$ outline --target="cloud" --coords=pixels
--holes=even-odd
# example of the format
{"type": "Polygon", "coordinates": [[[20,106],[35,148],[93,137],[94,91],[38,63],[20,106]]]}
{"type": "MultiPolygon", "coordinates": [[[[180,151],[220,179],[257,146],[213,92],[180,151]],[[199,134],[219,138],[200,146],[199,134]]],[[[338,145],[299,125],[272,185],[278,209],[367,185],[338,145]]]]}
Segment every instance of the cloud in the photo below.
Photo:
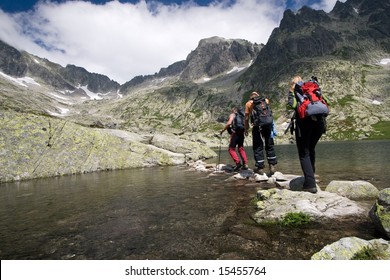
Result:
{"type": "Polygon", "coordinates": [[[199,6],[190,1],[180,5],[175,4],[165,5],[158,2],[147,3],[143,0],[135,4],[112,1],[102,5],[96,5],[86,1],[46,2],[39,2],[32,11],[8,14],[0,10],[0,38],[13,46],[62,65],[71,64],[83,67],[92,72],[103,74],[121,83],[128,81],[135,76],[153,74],[175,62],[185,59],[190,52],[196,48],[200,39],[216,36],[227,38],[239,38],[258,43],[266,43],[273,29],[278,26],[284,12],[286,0],[238,0],[234,2],[227,0],[211,3],[207,6],[199,6]]]}
{"type": "MultiPolygon", "coordinates": [[[[333,8],[334,7],[337,0],[286,0],[286,3],[288,3],[289,8],[293,10],[297,10],[301,8],[301,7],[305,5],[317,10],[323,10],[326,12],[330,12],[333,8]]],[[[341,2],[345,2],[347,0],[338,0],[341,2]]]]}
{"type": "MultiPolygon", "coordinates": [[[[330,12],[333,8],[334,7],[337,0],[323,0],[319,2],[312,5],[310,6],[313,8],[319,10],[324,10],[326,12],[330,12]]],[[[346,0],[338,0],[341,2],[346,2],[346,0]]]]}

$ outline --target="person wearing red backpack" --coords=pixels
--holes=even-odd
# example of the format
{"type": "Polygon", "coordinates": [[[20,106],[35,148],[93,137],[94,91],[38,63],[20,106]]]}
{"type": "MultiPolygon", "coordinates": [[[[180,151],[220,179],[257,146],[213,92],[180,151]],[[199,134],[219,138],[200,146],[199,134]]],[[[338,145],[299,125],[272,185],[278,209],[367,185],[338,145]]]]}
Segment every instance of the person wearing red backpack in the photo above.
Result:
{"type": "Polygon", "coordinates": [[[315,148],[319,140],[326,129],[326,117],[329,112],[328,106],[329,102],[327,99],[322,96],[316,77],[312,77],[312,79],[305,84],[300,76],[296,76],[291,80],[288,95],[288,108],[295,110],[295,137],[300,163],[304,176],[304,182],[302,190],[313,193],[317,193],[317,187],[315,177],[315,163],[316,157],[315,152],[315,148]]]}

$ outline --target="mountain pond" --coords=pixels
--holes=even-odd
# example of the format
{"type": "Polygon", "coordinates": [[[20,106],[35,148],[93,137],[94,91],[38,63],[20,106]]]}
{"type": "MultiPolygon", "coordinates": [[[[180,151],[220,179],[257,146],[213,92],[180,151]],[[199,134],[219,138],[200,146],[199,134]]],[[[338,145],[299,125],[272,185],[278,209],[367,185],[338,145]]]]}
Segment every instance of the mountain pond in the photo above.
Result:
{"type": "MultiPolygon", "coordinates": [[[[355,236],[368,240],[381,237],[368,217],[357,220],[333,221],[326,224],[311,224],[296,228],[286,228],[279,225],[256,225],[249,215],[255,210],[253,200],[262,183],[242,181],[225,182],[229,175],[208,176],[209,174],[188,170],[188,166],[170,166],[111,171],[0,184],[0,259],[188,259],[296,259],[308,259],[326,245],[348,236],[355,236]]],[[[389,162],[390,154],[390,141],[350,141],[346,142],[320,142],[317,147],[317,171],[321,179],[320,185],[323,190],[331,180],[367,180],[380,189],[389,188],[390,176],[389,162]]],[[[277,170],[285,174],[301,174],[297,153],[295,145],[276,145],[278,160],[277,170]]],[[[233,163],[225,147],[216,147],[218,157],[207,161],[211,163],[233,163]]],[[[253,167],[253,155],[250,147],[246,147],[250,167],[253,167]]],[[[366,203],[372,205],[374,200],[366,203]]]]}

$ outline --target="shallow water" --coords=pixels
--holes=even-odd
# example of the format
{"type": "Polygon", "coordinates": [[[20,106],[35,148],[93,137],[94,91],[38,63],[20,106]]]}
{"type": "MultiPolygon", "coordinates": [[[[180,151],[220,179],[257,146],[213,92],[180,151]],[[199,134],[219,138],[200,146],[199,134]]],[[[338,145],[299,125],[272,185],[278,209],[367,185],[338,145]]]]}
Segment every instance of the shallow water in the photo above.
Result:
{"type": "MultiPolygon", "coordinates": [[[[316,148],[316,173],[320,176],[321,180],[320,187],[324,189],[331,180],[364,180],[370,182],[379,189],[390,188],[390,140],[385,141],[362,141],[330,142],[320,142],[316,148]]],[[[302,175],[295,144],[290,145],[275,145],[275,149],[278,160],[276,167],[277,170],[285,174],[293,174],[302,175]]],[[[221,158],[221,162],[233,164],[233,162],[222,146],[221,158]]],[[[250,167],[254,167],[252,147],[246,147],[250,167]]],[[[215,158],[208,161],[218,163],[219,158],[215,158]]],[[[215,150],[219,155],[219,147],[215,150]]]]}
{"type": "MultiPolygon", "coordinates": [[[[249,215],[254,209],[250,202],[254,197],[260,185],[241,182],[225,183],[226,175],[212,176],[202,173],[187,171],[186,167],[175,166],[115,171],[0,184],[0,259],[307,259],[324,246],[345,236],[355,235],[366,239],[376,238],[378,234],[368,219],[356,221],[339,221],[326,225],[312,225],[297,229],[285,229],[277,226],[263,227],[255,226],[249,215]]],[[[388,161],[390,141],[375,142],[355,142],[321,143],[318,147],[318,159],[317,170],[322,179],[321,188],[331,180],[368,180],[380,189],[386,188],[390,178],[388,161]]],[[[278,169],[284,173],[301,174],[294,145],[275,146],[279,158],[278,169]]],[[[226,150],[222,150],[221,156],[210,161],[231,162],[226,150]]],[[[249,149],[248,156],[253,159],[249,149]]]]}

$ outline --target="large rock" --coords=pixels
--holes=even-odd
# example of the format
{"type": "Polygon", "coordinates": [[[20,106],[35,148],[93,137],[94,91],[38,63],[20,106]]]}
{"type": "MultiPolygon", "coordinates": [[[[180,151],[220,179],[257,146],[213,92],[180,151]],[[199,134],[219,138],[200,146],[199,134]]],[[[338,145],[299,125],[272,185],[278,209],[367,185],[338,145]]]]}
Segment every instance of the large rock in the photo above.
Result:
{"type": "Polygon", "coordinates": [[[320,251],[315,254],[310,258],[313,260],[342,260],[361,259],[357,256],[363,256],[370,259],[377,259],[386,260],[390,259],[390,246],[389,242],[383,239],[376,239],[368,241],[355,237],[345,237],[336,242],[326,246],[320,251]]]}
{"type": "Polygon", "coordinates": [[[379,192],[379,194],[378,198],[376,202],[373,206],[369,213],[369,216],[374,223],[377,229],[383,233],[388,238],[390,238],[390,187],[379,192]]]}
{"type": "Polygon", "coordinates": [[[336,193],[342,196],[348,197],[349,199],[356,200],[361,200],[374,198],[378,197],[379,191],[375,186],[368,182],[359,180],[357,181],[331,181],[328,185],[325,190],[329,192],[336,193]]]}
{"type": "Polygon", "coordinates": [[[187,160],[196,160],[202,158],[208,158],[215,157],[216,153],[208,147],[198,142],[189,141],[189,140],[182,139],[173,135],[166,135],[155,133],[150,142],[150,144],[163,149],[168,150],[175,153],[180,153],[185,155],[187,160]]]}
{"type": "MultiPolygon", "coordinates": [[[[139,142],[133,139],[141,140],[130,133],[110,130],[91,128],[78,125],[69,121],[40,115],[24,113],[18,113],[14,111],[0,111],[1,120],[0,125],[0,183],[19,180],[98,171],[162,165],[174,165],[186,163],[186,154],[171,151],[152,145],[139,142]]],[[[196,154],[191,154],[191,158],[212,156],[214,152],[199,144],[191,143],[191,147],[196,150],[196,154]]],[[[180,146],[180,139],[171,138],[172,142],[180,146]]]]}
{"type": "Polygon", "coordinates": [[[293,191],[285,189],[282,190],[274,188],[267,190],[260,190],[257,194],[258,201],[257,203],[258,211],[253,214],[253,219],[259,223],[280,221],[288,213],[301,213],[309,215],[314,220],[322,220],[360,216],[364,215],[365,210],[355,202],[336,194],[323,191],[316,194],[305,192],[293,191]]]}

